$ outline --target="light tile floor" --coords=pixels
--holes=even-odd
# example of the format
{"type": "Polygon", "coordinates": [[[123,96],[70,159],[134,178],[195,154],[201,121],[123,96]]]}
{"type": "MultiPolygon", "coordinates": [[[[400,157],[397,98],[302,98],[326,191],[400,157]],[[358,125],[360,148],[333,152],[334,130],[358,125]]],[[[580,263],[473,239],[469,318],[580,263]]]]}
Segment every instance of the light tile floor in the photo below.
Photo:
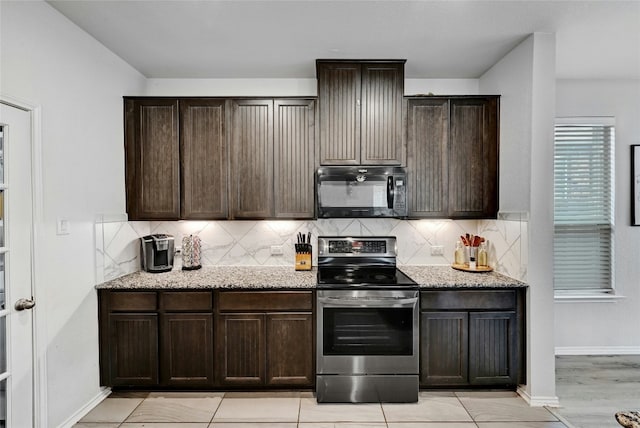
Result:
{"type": "Polygon", "coordinates": [[[224,393],[115,393],[101,403],[76,424],[76,428],[323,428],[567,428],[548,409],[529,407],[523,399],[513,392],[424,392],[420,393],[418,403],[400,404],[318,404],[312,392],[224,393]]]}

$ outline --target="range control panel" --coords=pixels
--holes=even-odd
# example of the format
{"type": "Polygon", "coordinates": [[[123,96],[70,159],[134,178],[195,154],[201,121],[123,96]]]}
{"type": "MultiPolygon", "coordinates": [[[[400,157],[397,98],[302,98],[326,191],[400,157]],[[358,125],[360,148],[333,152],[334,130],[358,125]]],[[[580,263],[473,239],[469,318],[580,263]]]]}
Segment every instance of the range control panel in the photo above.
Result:
{"type": "Polygon", "coordinates": [[[318,237],[319,256],[364,256],[377,256],[396,257],[396,237],[318,237]]]}

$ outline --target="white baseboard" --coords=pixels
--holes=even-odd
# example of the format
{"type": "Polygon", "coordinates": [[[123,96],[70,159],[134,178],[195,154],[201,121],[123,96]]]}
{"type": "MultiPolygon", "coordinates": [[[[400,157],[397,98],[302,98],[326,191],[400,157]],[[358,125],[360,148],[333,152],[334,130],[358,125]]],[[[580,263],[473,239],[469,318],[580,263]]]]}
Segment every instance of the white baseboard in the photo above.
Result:
{"type": "Polygon", "coordinates": [[[525,389],[524,385],[519,385],[516,392],[532,407],[560,407],[559,400],[557,396],[549,397],[531,396],[525,389]]]}
{"type": "Polygon", "coordinates": [[[70,428],[86,415],[94,408],[99,404],[111,394],[111,389],[106,387],[101,389],[99,393],[90,400],[81,408],[71,416],[65,421],[58,426],[58,428],[70,428]]]}
{"type": "Polygon", "coordinates": [[[555,347],[555,355],[640,355],[640,346],[602,346],[604,347],[596,346],[590,347],[555,347]]]}

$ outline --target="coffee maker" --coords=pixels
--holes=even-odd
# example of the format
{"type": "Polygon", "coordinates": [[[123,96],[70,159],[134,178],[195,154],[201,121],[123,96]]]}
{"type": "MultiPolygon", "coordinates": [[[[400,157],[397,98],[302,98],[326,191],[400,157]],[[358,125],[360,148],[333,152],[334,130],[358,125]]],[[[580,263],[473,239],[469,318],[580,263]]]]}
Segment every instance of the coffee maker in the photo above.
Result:
{"type": "Polygon", "coordinates": [[[174,248],[174,237],[166,234],[154,234],[141,237],[141,249],[142,269],[148,272],[154,273],[167,272],[173,270],[174,248]]]}

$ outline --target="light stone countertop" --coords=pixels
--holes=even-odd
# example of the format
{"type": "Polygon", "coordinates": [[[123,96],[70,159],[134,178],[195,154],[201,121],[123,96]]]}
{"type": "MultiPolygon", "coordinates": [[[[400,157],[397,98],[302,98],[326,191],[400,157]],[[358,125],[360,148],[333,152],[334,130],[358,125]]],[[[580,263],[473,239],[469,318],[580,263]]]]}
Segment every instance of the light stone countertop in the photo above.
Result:
{"type": "MultiPolygon", "coordinates": [[[[112,289],[117,290],[136,289],[312,289],[316,287],[317,270],[307,271],[295,271],[293,266],[210,266],[194,271],[175,270],[164,273],[151,273],[140,271],[97,285],[96,289],[112,289]]],[[[527,287],[525,283],[495,272],[483,273],[468,273],[455,270],[448,266],[398,266],[401,270],[419,284],[421,288],[500,288],[527,287]]]]}
{"type": "Polygon", "coordinates": [[[208,266],[198,270],[184,271],[179,269],[164,273],[150,273],[142,271],[136,272],[98,285],[97,289],[191,289],[228,288],[245,289],[274,288],[316,288],[316,270],[308,271],[295,271],[293,266],[208,266]]]}
{"type": "Polygon", "coordinates": [[[398,268],[419,284],[421,288],[465,288],[469,289],[480,288],[518,288],[527,287],[527,284],[502,274],[495,272],[465,272],[453,269],[449,266],[436,266],[432,265],[428,266],[405,265],[398,268]]]}

